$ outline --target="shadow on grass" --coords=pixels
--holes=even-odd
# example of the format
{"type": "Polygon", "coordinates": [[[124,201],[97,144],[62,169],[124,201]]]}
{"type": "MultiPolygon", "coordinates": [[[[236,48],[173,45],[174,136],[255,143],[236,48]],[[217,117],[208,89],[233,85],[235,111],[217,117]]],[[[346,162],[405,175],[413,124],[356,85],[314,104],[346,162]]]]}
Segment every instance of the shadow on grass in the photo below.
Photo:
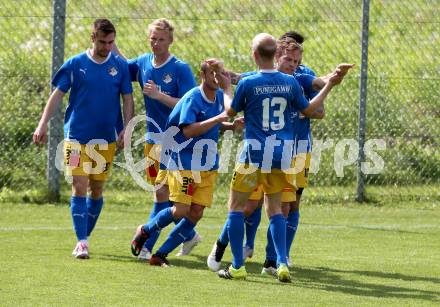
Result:
{"type": "MultiPolygon", "coordinates": [[[[326,267],[306,267],[304,266],[291,269],[293,282],[289,284],[279,284],[285,286],[291,286],[297,288],[304,288],[336,292],[352,295],[369,297],[384,298],[413,299],[424,300],[434,302],[440,302],[440,292],[417,289],[412,287],[393,286],[370,282],[364,282],[351,279],[352,275],[357,275],[385,279],[389,282],[396,281],[404,281],[411,282],[418,281],[425,282],[440,283],[440,278],[414,276],[397,273],[390,273],[375,271],[349,270],[343,270],[326,267]]],[[[177,258],[173,256],[169,257],[172,266],[180,267],[195,270],[201,270],[209,273],[206,263],[206,256],[194,254],[188,257],[177,258]]],[[[246,270],[250,275],[246,282],[262,284],[266,284],[277,281],[266,276],[261,275],[262,264],[257,262],[249,261],[246,264],[246,270]]],[[[149,264],[140,262],[135,258],[129,255],[125,256],[104,254],[96,254],[97,257],[107,261],[129,262],[138,263],[142,265],[147,265],[149,264]]]]}
{"type": "Polygon", "coordinates": [[[130,262],[144,264],[146,263],[144,262],[139,261],[136,257],[130,255],[128,251],[127,255],[117,255],[103,254],[94,252],[93,255],[94,259],[96,256],[96,258],[108,261],[126,262],[130,262]]]}
{"type": "Polygon", "coordinates": [[[357,229],[371,231],[392,232],[398,233],[413,234],[418,234],[425,235],[425,233],[413,231],[402,230],[393,228],[377,226],[363,226],[349,225],[339,224],[335,225],[325,224],[307,223],[303,223],[301,224],[306,225],[314,227],[319,227],[333,229],[331,228],[338,229],[344,228],[351,229],[357,229]]]}
{"type": "Polygon", "coordinates": [[[391,273],[371,271],[353,270],[346,270],[334,269],[326,267],[317,267],[316,269],[330,272],[341,273],[347,273],[354,274],[363,275],[371,277],[385,278],[392,279],[408,281],[417,281],[437,283],[440,284],[440,278],[430,277],[411,276],[398,273],[391,273]]]}
{"type": "Polygon", "coordinates": [[[360,275],[379,278],[385,278],[397,281],[401,280],[410,281],[430,281],[438,284],[439,279],[435,278],[428,278],[399,274],[370,271],[341,270],[324,267],[297,267],[293,269],[293,277],[297,286],[307,288],[343,293],[360,296],[383,298],[414,299],[418,299],[436,302],[440,302],[440,292],[422,290],[410,287],[392,286],[368,282],[364,282],[348,279],[349,275],[355,274],[360,275]]]}

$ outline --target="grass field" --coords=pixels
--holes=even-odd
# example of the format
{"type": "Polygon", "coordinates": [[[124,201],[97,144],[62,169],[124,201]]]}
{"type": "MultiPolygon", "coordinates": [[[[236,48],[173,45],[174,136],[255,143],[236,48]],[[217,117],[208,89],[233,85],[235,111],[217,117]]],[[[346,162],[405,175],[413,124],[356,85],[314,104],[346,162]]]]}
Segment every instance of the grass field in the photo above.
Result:
{"type": "MultiPolygon", "coordinates": [[[[218,193],[213,208],[207,211],[198,228],[204,240],[189,256],[182,258],[170,257],[172,268],[157,268],[138,262],[130,255],[129,243],[136,225],[145,220],[149,198],[142,192],[110,192],[106,192],[106,205],[91,240],[91,259],[86,261],[74,260],[70,254],[75,244],[68,206],[63,205],[6,202],[0,203],[0,249],[0,306],[33,305],[129,305],[192,306],[206,305],[249,306],[345,306],[349,305],[364,306],[378,305],[391,306],[440,305],[440,208],[437,200],[411,201],[410,205],[405,201],[375,205],[360,205],[352,203],[303,204],[300,225],[294,246],[293,259],[295,266],[292,270],[293,283],[281,284],[274,279],[260,276],[261,264],[264,258],[265,231],[268,219],[263,218],[257,237],[255,255],[247,264],[249,278],[245,281],[224,281],[206,269],[205,260],[226,216],[225,193],[218,193]]],[[[225,263],[231,259],[230,252],[226,252],[225,263]]]]}

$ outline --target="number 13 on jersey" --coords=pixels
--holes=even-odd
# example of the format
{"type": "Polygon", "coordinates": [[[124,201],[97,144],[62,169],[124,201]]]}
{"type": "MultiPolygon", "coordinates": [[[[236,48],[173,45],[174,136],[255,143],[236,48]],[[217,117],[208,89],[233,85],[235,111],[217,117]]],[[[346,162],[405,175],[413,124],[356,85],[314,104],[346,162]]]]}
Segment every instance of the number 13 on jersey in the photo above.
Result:
{"type": "Polygon", "coordinates": [[[264,131],[273,130],[279,130],[283,129],[285,125],[284,112],[286,108],[287,104],[287,100],[282,97],[274,97],[270,98],[266,98],[262,101],[263,111],[262,122],[262,126],[264,131]],[[271,115],[272,112],[272,117],[271,115]]]}

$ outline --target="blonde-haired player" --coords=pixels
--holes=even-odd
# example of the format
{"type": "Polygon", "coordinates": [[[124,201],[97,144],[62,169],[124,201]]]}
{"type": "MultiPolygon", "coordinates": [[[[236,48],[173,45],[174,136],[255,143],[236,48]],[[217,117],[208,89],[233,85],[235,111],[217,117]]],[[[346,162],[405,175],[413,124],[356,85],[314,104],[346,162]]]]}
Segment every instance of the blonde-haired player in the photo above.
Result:
{"type": "MultiPolygon", "coordinates": [[[[170,21],[164,18],[154,20],[148,26],[148,39],[151,53],[146,53],[128,61],[132,80],[138,82],[143,92],[147,119],[146,126],[147,130],[144,148],[144,154],[147,161],[146,174],[147,182],[155,186],[153,207],[150,213],[150,220],[161,210],[168,208],[172,205],[169,201],[169,192],[166,178],[167,174],[160,162],[162,137],[168,117],[177,103],[183,95],[196,86],[195,79],[189,65],[171,53],[170,48],[174,40],[174,27],[170,21]]],[[[159,236],[160,232],[151,235],[138,256],[139,260],[149,261],[151,252],[159,236]]],[[[187,255],[191,249],[201,241],[200,236],[194,231],[183,245],[179,255],[187,255]]],[[[116,47],[114,51],[119,52],[116,47]]]]}
{"type": "Polygon", "coordinates": [[[134,254],[139,252],[147,239],[157,231],[169,225],[172,221],[181,219],[171,232],[164,243],[150,259],[150,265],[164,266],[168,265],[167,257],[170,252],[189,237],[195,226],[202,217],[205,208],[211,206],[218,165],[217,143],[220,129],[231,129],[241,121],[237,120],[233,123],[224,123],[228,118],[225,110],[229,108],[232,95],[229,81],[218,60],[209,58],[202,63],[200,73],[201,85],[191,90],[182,97],[169,116],[166,129],[178,129],[176,136],[171,140],[164,140],[163,144],[165,152],[171,151],[169,159],[161,162],[165,164],[168,172],[168,184],[170,192],[170,199],[173,203],[172,207],[162,210],[145,225],[139,225],[132,241],[132,250],[134,254]],[[225,91],[220,90],[220,85],[225,91]]]}

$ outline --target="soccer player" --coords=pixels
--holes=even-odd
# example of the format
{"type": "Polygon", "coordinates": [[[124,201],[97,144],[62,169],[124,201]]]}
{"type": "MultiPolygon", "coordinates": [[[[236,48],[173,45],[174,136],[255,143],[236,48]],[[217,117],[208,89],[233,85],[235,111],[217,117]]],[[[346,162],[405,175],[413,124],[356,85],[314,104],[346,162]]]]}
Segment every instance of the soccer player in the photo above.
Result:
{"type": "Polygon", "coordinates": [[[294,77],[282,73],[275,70],[274,61],[277,45],[274,37],[266,33],[260,33],[253,40],[252,47],[254,60],[260,71],[256,74],[240,80],[228,115],[233,116],[238,112],[244,111],[245,129],[244,145],[232,179],[229,201],[228,232],[233,258],[232,264],[225,269],[218,272],[219,277],[230,279],[245,279],[247,275],[243,259],[244,216],[243,210],[248,199],[255,187],[262,184],[265,195],[266,212],[270,218],[270,226],[277,254],[277,271],[278,279],[283,282],[290,282],[290,274],[287,265],[285,237],[286,231],[285,220],[281,212],[281,192],[283,188],[292,186],[294,180],[285,171],[290,168],[291,154],[293,139],[293,124],[291,115],[296,109],[310,116],[315,110],[322,106],[323,100],[333,86],[332,79],[328,82],[317,96],[309,103],[302,94],[302,90],[294,77]]]}
{"type": "MultiPolygon", "coordinates": [[[[244,209],[246,237],[246,242],[243,248],[243,259],[252,257],[254,241],[257,229],[261,219],[261,207],[263,196],[262,186],[259,186],[251,195],[244,209]]],[[[299,56],[302,52],[302,46],[290,39],[286,38],[278,41],[278,47],[275,57],[278,71],[291,75],[298,65],[299,60],[299,56]]],[[[303,89],[307,98],[310,99],[315,95],[314,90],[322,87],[328,80],[328,78],[347,65],[341,64],[338,68],[327,76],[318,78],[313,76],[302,74],[293,74],[303,89]]],[[[220,266],[220,262],[229,241],[227,228],[227,224],[225,224],[219,238],[215,244],[207,260],[208,267],[213,271],[217,271],[220,266]]],[[[283,214],[287,217],[288,210],[287,205],[295,200],[295,193],[292,193],[292,189],[285,189],[282,194],[281,200],[283,204],[283,214]]],[[[323,108],[318,108],[312,115],[313,118],[323,118],[323,108]]],[[[289,224],[286,233],[288,241],[291,237],[291,229],[289,224]]],[[[243,77],[253,75],[257,72],[251,72],[240,75],[243,77]]],[[[268,268],[276,272],[276,265],[268,268]]],[[[295,126],[298,121],[298,117],[295,112],[295,126]]],[[[270,232],[267,237],[271,239],[270,232]]],[[[273,243],[269,246],[273,248],[273,243]]],[[[298,128],[299,127],[295,127],[295,132],[298,128]]]]}
{"type": "MultiPolygon", "coordinates": [[[[302,47],[305,40],[304,36],[298,32],[294,31],[289,31],[285,33],[278,39],[282,40],[286,40],[284,39],[289,38],[297,43],[302,47]]],[[[295,73],[304,74],[315,76],[316,76],[316,73],[309,67],[303,64],[302,63],[302,58],[303,52],[301,51],[299,60],[297,68],[295,69],[295,73]]]]}
{"type": "Polygon", "coordinates": [[[73,252],[74,257],[81,259],[89,259],[89,246],[88,239],[97,221],[104,203],[102,195],[105,181],[109,173],[116,148],[116,142],[121,148],[123,144],[124,129],[116,136],[116,129],[121,110],[120,97],[122,95],[125,126],[133,116],[134,106],[132,95],[132,87],[127,62],[120,57],[112,54],[111,50],[115,40],[116,32],[114,25],[107,19],[98,19],[94,22],[91,38],[93,45],[91,49],[72,57],[65,62],[53,78],[52,84],[55,88],[48,101],[38,125],[33,135],[34,144],[43,144],[46,139],[48,122],[59,106],[64,95],[71,89],[68,106],[65,113],[64,126],[64,157],[66,168],[66,175],[72,176],[72,196],[70,202],[72,219],[78,242],[73,252]]]}
{"type": "MultiPolygon", "coordinates": [[[[282,208],[283,214],[286,219],[286,246],[288,265],[291,265],[289,253],[299,222],[299,211],[298,207],[301,194],[306,182],[309,168],[311,155],[309,154],[305,157],[301,153],[306,152],[311,150],[310,118],[297,112],[294,123],[295,136],[294,151],[294,164],[296,168],[296,179],[295,188],[283,191],[282,208]],[[296,159],[301,159],[302,165],[298,164],[296,159]]],[[[294,75],[303,88],[304,94],[307,100],[311,100],[317,93],[311,83],[316,80],[314,72],[305,66],[299,66],[302,56],[303,50],[301,44],[292,38],[292,36],[303,42],[303,37],[297,33],[287,33],[280,38],[278,51],[277,55],[278,69],[284,73],[294,75]]],[[[276,275],[276,253],[269,228],[267,234],[266,258],[263,265],[262,274],[276,275]]],[[[323,118],[325,113],[324,108],[318,110],[310,117],[319,119],[323,118]]]]}
{"type": "MultiPolygon", "coordinates": [[[[325,112],[323,108],[318,110],[311,116],[307,117],[300,113],[296,115],[294,123],[295,136],[294,153],[295,176],[296,180],[295,189],[286,191],[282,194],[285,199],[282,203],[282,207],[283,213],[286,218],[286,246],[289,266],[291,265],[289,253],[296,233],[299,222],[299,204],[303,190],[307,185],[309,168],[311,159],[312,142],[310,118],[323,119],[325,112]]],[[[311,69],[305,66],[297,66],[301,62],[303,51],[302,46],[292,38],[292,34],[288,32],[281,37],[278,58],[278,69],[288,74],[293,74],[303,88],[305,97],[310,100],[319,93],[315,89],[320,87],[323,82],[327,82],[329,77],[337,70],[339,77],[337,83],[340,83],[349,69],[354,66],[351,64],[339,64],[335,71],[324,77],[316,78],[310,74],[311,69]],[[314,87],[314,85],[318,80],[318,85],[314,87]]],[[[276,262],[276,254],[271,236],[268,229],[268,242],[266,248],[266,258],[263,268],[262,273],[275,274],[276,262]]]]}
{"type": "Polygon", "coordinates": [[[162,160],[167,167],[170,196],[173,206],[161,211],[145,225],[140,225],[137,229],[131,244],[133,253],[136,254],[150,236],[174,221],[181,220],[171,232],[164,243],[150,259],[150,265],[166,266],[170,264],[167,259],[168,254],[186,239],[192,232],[196,224],[202,217],[204,209],[211,206],[215,181],[217,175],[218,161],[217,145],[220,128],[231,129],[238,125],[238,120],[233,123],[222,123],[228,119],[225,109],[229,108],[232,95],[230,84],[219,62],[213,58],[202,62],[200,71],[201,85],[191,90],[185,94],[175,107],[168,118],[167,129],[178,128],[179,130],[173,140],[164,140],[162,160]],[[170,160],[166,160],[163,156],[171,150],[170,160]],[[182,148],[178,149],[174,143],[186,145],[182,148]],[[219,90],[220,85],[225,91],[219,90]]]}
{"type": "MultiPolygon", "coordinates": [[[[169,52],[174,38],[174,26],[166,19],[161,18],[153,21],[148,27],[150,45],[152,53],[146,53],[128,61],[132,80],[138,82],[143,92],[147,118],[146,135],[146,142],[144,146],[144,153],[147,161],[146,176],[148,183],[155,186],[153,207],[150,213],[150,221],[161,210],[168,208],[172,205],[169,201],[169,193],[164,166],[159,164],[161,153],[161,132],[165,131],[165,126],[169,115],[181,97],[196,85],[195,79],[189,65],[169,52]]],[[[159,236],[160,230],[149,237],[138,256],[139,260],[148,261],[151,257],[151,252],[159,236]]],[[[187,255],[201,240],[201,238],[194,230],[186,242],[182,246],[179,255],[187,255]]],[[[119,52],[116,47],[114,51],[119,52]]]]}

